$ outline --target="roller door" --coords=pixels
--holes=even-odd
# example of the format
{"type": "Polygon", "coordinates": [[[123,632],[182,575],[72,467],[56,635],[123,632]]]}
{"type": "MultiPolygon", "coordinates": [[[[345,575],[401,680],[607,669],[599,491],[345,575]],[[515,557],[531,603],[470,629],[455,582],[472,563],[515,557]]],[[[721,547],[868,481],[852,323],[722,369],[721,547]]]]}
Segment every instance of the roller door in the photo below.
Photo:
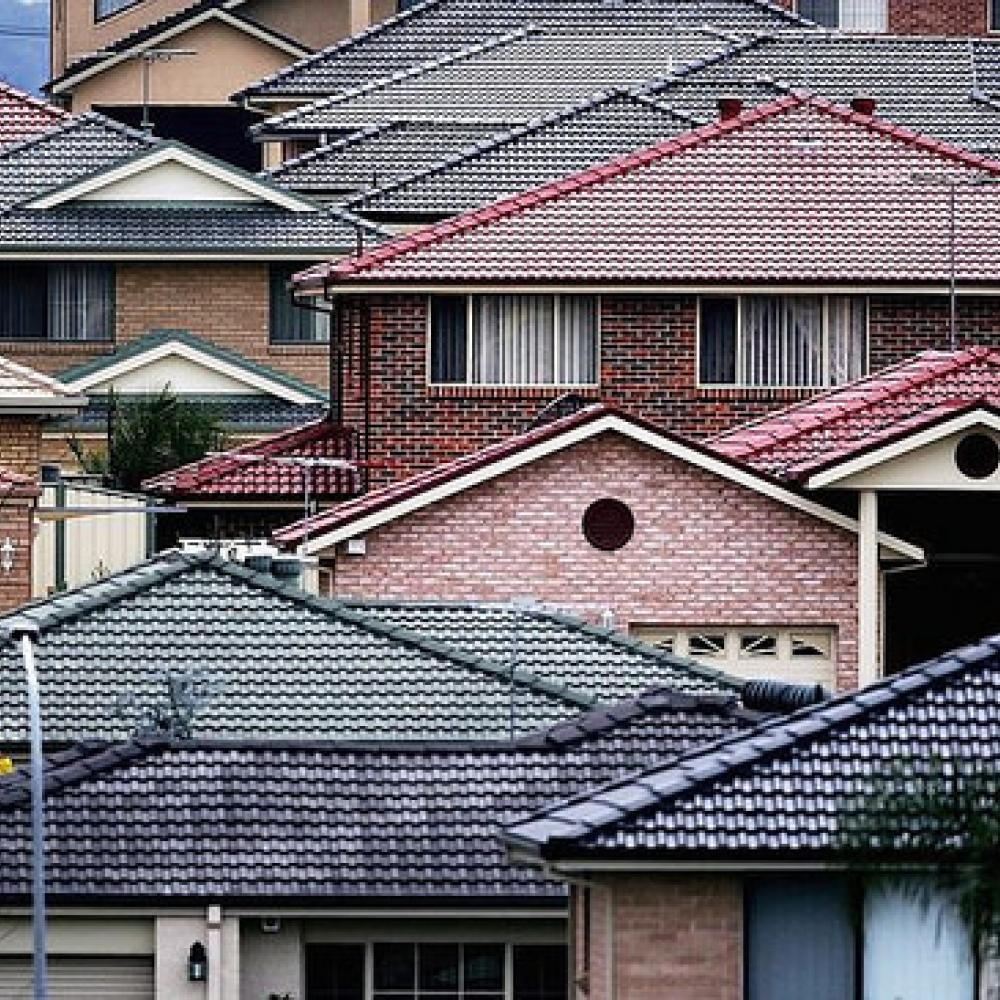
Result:
{"type": "MultiPolygon", "coordinates": [[[[54,957],[49,959],[49,1000],[154,1000],[154,967],[152,958],[112,958],[54,957]]],[[[0,958],[0,1000],[32,1000],[32,965],[30,957],[0,958]]]]}

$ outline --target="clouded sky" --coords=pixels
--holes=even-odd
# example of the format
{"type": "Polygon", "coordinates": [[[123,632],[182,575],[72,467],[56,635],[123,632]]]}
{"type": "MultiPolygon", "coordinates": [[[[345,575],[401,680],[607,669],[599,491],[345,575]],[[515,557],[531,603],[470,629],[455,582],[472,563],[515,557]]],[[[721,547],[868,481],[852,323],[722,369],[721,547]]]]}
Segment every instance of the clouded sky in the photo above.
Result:
{"type": "Polygon", "coordinates": [[[48,76],[48,37],[26,37],[17,33],[28,29],[47,29],[49,0],[0,0],[0,77],[28,91],[37,91],[48,76]]]}

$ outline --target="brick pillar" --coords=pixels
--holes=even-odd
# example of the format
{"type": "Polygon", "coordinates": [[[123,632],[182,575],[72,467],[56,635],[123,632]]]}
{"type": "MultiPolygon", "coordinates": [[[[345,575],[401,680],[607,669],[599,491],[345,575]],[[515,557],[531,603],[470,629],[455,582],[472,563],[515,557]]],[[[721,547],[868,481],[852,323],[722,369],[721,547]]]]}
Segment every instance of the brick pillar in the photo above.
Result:
{"type": "Polygon", "coordinates": [[[30,601],[32,594],[32,559],[34,512],[40,475],[41,425],[39,419],[23,416],[0,416],[0,614],[30,601]],[[2,568],[6,558],[13,563],[9,570],[2,568]]]}
{"type": "Polygon", "coordinates": [[[572,890],[575,978],[573,1000],[732,1000],[741,1000],[743,989],[743,915],[742,884],[737,878],[693,875],[624,875],[597,878],[589,890],[575,885],[572,890]],[[584,896],[589,908],[589,920],[585,917],[584,896]],[[585,932],[589,937],[589,949],[584,940],[585,932]]]}

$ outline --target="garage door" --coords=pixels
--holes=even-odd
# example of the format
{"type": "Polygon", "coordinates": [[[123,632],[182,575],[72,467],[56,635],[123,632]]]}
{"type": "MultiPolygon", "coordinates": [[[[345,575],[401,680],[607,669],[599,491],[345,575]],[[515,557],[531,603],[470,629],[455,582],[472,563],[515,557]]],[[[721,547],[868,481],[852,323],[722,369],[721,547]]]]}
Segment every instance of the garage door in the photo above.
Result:
{"type": "MultiPolygon", "coordinates": [[[[49,959],[49,1000],[154,1000],[154,975],[152,958],[64,958],[54,957],[49,959]]],[[[30,958],[0,958],[0,1000],[32,1000],[32,964],[30,958]]]]}

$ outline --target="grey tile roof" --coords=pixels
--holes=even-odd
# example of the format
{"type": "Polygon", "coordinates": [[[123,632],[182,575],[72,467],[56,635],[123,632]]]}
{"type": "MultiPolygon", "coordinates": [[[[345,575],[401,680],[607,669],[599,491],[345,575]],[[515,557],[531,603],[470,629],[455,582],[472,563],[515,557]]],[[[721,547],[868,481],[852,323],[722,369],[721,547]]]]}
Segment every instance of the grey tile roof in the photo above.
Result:
{"type": "Polygon", "coordinates": [[[483,656],[501,664],[515,661],[518,668],[592,694],[605,703],[617,701],[643,689],[665,686],[690,694],[735,693],[741,689],[743,681],[628,637],[621,632],[592,625],[576,617],[540,608],[524,608],[482,603],[346,601],[346,606],[392,625],[405,628],[472,655],[483,656]]]}
{"type": "Polygon", "coordinates": [[[684,69],[679,81],[667,82],[658,89],[658,97],[672,107],[705,118],[715,117],[717,98],[732,93],[756,104],[789,89],[803,89],[844,105],[860,92],[877,99],[877,115],[896,124],[978,151],[1000,150],[1000,116],[985,94],[1000,96],[1000,40],[920,37],[861,36],[789,31],[736,46],[730,52],[684,69]]]}
{"type": "MultiPolygon", "coordinates": [[[[143,708],[165,702],[167,674],[194,673],[220,690],[196,719],[194,732],[201,736],[338,738],[505,738],[510,734],[512,685],[509,665],[468,653],[315,598],[218,558],[172,553],[68,593],[29,606],[20,613],[40,624],[42,635],[38,658],[48,742],[65,743],[88,737],[124,739],[132,732],[135,720],[116,716],[117,699],[132,694],[143,708]]],[[[594,693],[573,691],[560,681],[560,663],[543,678],[523,671],[514,672],[515,731],[526,732],[564,719],[597,702],[594,693]]],[[[0,651],[0,731],[6,741],[25,742],[25,690],[18,658],[9,646],[0,651]]]]}
{"type": "Polygon", "coordinates": [[[355,249],[359,225],[370,243],[380,241],[388,234],[339,208],[317,206],[316,212],[293,212],[272,204],[232,202],[170,203],[151,204],[77,201],[45,210],[24,208],[29,201],[133,160],[166,144],[93,113],[75,118],[33,139],[0,151],[0,251],[32,250],[59,253],[203,252],[216,254],[235,251],[262,256],[300,252],[305,257],[322,257],[355,249]]]}
{"type": "Polygon", "coordinates": [[[937,760],[994,771],[1000,766],[1000,636],[979,646],[962,649],[871,687],[764,724],[754,730],[548,808],[508,828],[509,843],[549,858],[605,856],[779,860],[830,858],[836,850],[842,816],[862,821],[873,794],[904,773],[916,774],[937,760]]]}
{"type": "Polygon", "coordinates": [[[364,214],[425,214],[439,216],[469,211],[650,146],[691,129],[696,123],[689,117],[683,117],[624,91],[614,91],[591,97],[525,125],[471,145],[414,174],[389,181],[377,189],[347,203],[364,214]]]}
{"type": "Polygon", "coordinates": [[[745,35],[802,23],[800,18],[765,0],[630,0],[626,3],[603,0],[513,0],[501,4],[493,0],[428,0],[356,36],[336,44],[244,89],[239,96],[272,99],[287,96],[303,99],[320,97],[349,89],[533,24],[552,34],[632,34],[664,35],[690,32],[704,26],[745,35]]]}
{"type": "Polygon", "coordinates": [[[460,150],[496,134],[496,126],[434,121],[410,122],[397,121],[363,128],[346,137],[322,146],[269,171],[270,178],[285,187],[317,196],[336,194],[351,195],[393,182],[409,175],[428,168],[460,150]]]}
{"type": "Polygon", "coordinates": [[[355,89],[343,91],[252,126],[257,135],[321,133],[398,120],[446,120],[515,126],[611,87],[636,85],[671,74],[688,63],[721,49],[725,43],[714,34],[610,35],[547,35],[528,28],[355,89]]]}
{"type": "MultiPolygon", "coordinates": [[[[621,774],[639,763],[672,756],[695,744],[746,728],[750,717],[722,699],[693,699],[660,691],[514,744],[420,744],[226,743],[141,741],[116,747],[84,746],[51,760],[47,778],[47,862],[50,902],[93,900],[126,903],[150,898],[165,906],[195,899],[293,901],[299,905],[345,902],[472,905],[505,902],[557,906],[564,904],[564,888],[509,863],[497,834],[498,824],[551,798],[621,774]]],[[[0,782],[5,863],[0,868],[0,902],[25,899],[30,883],[27,779],[20,773],[0,782]]]]}

